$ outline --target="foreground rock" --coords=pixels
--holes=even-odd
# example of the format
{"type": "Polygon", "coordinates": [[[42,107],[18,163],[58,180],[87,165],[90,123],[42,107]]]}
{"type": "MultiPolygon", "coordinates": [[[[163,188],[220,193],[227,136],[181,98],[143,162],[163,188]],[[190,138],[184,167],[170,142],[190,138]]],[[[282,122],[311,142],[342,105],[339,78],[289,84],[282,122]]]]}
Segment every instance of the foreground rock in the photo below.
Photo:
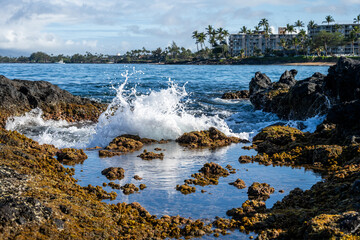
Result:
{"type": "Polygon", "coordinates": [[[243,140],[239,138],[235,137],[228,137],[223,133],[215,128],[211,127],[209,130],[203,131],[196,131],[188,133],[185,133],[177,139],[175,141],[190,148],[197,148],[208,147],[212,148],[226,146],[232,144],[230,143],[248,142],[247,140],[243,140]]]}
{"type": "MultiPolygon", "coordinates": [[[[347,143],[338,138],[338,126],[323,124],[313,133],[303,133],[299,130],[283,126],[273,126],[263,129],[254,139],[254,145],[259,151],[258,155],[251,157],[251,160],[263,164],[302,166],[321,173],[325,180],[317,183],[308,190],[304,191],[298,188],[293,190],[271,208],[267,209],[262,201],[256,200],[246,201],[241,208],[231,209],[227,213],[233,219],[217,219],[213,224],[219,228],[228,229],[238,228],[241,232],[254,231],[259,234],[259,239],[342,239],[357,239],[360,235],[359,223],[360,199],[360,145],[356,143],[347,143]]],[[[273,192],[269,187],[263,188],[257,183],[258,187],[252,186],[248,188],[251,195],[262,196],[262,190],[267,195],[273,192]]]]}
{"type": "Polygon", "coordinates": [[[82,149],[81,149],[66,148],[62,149],[56,153],[57,159],[62,163],[68,165],[73,165],[77,164],[82,163],[88,158],[87,156],[82,149]]]}
{"type": "Polygon", "coordinates": [[[360,99],[360,79],[359,75],[360,67],[360,61],[344,58],[340,58],[337,64],[329,68],[327,76],[320,73],[316,73],[312,76],[306,79],[299,81],[295,81],[296,70],[287,71],[283,74],[278,82],[273,82],[264,74],[257,72],[249,84],[250,100],[256,109],[261,109],[267,112],[272,112],[277,114],[280,118],[287,119],[298,119],[302,120],[319,115],[327,114],[331,108],[338,104],[342,104],[360,99]]]}
{"type": "Polygon", "coordinates": [[[242,91],[231,92],[227,92],[223,94],[221,98],[224,99],[249,99],[250,95],[249,91],[247,90],[240,90],[242,91]]]}
{"type": "Polygon", "coordinates": [[[51,119],[58,120],[62,119],[70,122],[87,120],[96,122],[102,112],[106,109],[106,105],[70,94],[70,93],[48,82],[44,81],[11,80],[0,74],[0,126],[4,127],[7,118],[11,116],[18,116],[30,111],[31,109],[40,108],[43,112],[43,117],[46,119],[51,119]]]}
{"type": "Polygon", "coordinates": [[[74,169],[66,168],[53,157],[58,150],[51,145],[42,145],[18,133],[0,128],[0,157],[1,161],[0,172],[0,239],[131,239],[152,239],[197,237],[201,235],[213,233],[211,226],[201,221],[169,216],[159,218],[149,213],[137,203],[128,204],[124,203],[110,204],[105,203],[101,200],[105,198],[113,199],[117,197],[115,192],[108,193],[99,186],[93,186],[81,187],[73,177],[74,169]]]}

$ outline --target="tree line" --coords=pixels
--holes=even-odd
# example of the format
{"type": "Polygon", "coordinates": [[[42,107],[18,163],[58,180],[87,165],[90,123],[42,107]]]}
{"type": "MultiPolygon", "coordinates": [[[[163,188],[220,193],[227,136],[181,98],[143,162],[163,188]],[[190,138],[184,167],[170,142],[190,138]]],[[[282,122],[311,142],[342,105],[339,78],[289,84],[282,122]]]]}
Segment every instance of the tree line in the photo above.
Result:
{"type": "MultiPolygon", "coordinates": [[[[192,37],[195,41],[197,51],[193,52],[189,49],[177,45],[174,41],[167,47],[163,49],[159,47],[154,50],[149,50],[144,47],[140,49],[131,50],[122,55],[107,55],[87,52],[83,54],[78,53],[70,56],[61,54],[55,56],[42,52],[37,52],[33,53],[29,56],[14,57],[0,56],[0,63],[56,63],[58,62],[71,63],[172,63],[191,62],[222,59],[229,60],[240,59],[253,56],[283,56],[306,55],[309,53],[319,55],[317,56],[332,54],[332,49],[336,47],[351,44],[354,56],[354,47],[360,38],[360,29],[356,25],[345,37],[341,32],[342,25],[336,24],[332,26],[331,31],[322,30],[312,37],[306,34],[304,21],[298,20],[293,24],[288,24],[283,29],[282,34],[293,34],[294,36],[290,38],[282,38],[278,44],[281,50],[275,50],[268,46],[269,41],[272,31],[268,19],[262,18],[259,22],[253,29],[249,29],[245,26],[241,27],[238,33],[241,34],[251,35],[260,34],[264,35],[265,45],[265,53],[255,46],[251,55],[247,48],[241,50],[239,56],[231,56],[229,50],[228,41],[229,31],[221,27],[215,29],[212,25],[208,25],[203,32],[196,30],[192,32],[192,37]]],[[[329,24],[335,22],[334,18],[329,14],[323,22],[329,24]]],[[[318,26],[312,19],[307,26],[310,29],[316,29],[318,26]]],[[[353,19],[354,23],[360,24],[360,14],[353,19]]]]}

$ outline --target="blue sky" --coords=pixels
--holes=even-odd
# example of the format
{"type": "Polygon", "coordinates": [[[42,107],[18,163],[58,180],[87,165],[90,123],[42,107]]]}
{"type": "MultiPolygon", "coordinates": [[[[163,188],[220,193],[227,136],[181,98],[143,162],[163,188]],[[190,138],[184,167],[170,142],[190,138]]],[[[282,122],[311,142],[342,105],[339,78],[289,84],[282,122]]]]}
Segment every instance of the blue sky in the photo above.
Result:
{"type": "Polygon", "coordinates": [[[360,14],[360,0],[246,0],[173,0],[169,1],[161,0],[31,0],[0,0],[0,30],[0,55],[13,55],[26,54],[37,51],[43,51],[53,55],[61,53],[70,54],[88,52],[110,54],[123,53],[129,50],[145,47],[152,50],[158,47],[164,48],[174,41],[179,45],[195,50],[196,46],[191,36],[194,30],[203,31],[208,24],[218,27],[222,27],[235,34],[244,25],[251,29],[258,23],[261,18],[267,18],[271,26],[275,29],[288,23],[292,24],[300,18],[306,25],[311,19],[320,25],[326,15],[331,15],[339,23],[352,23],[354,17],[360,14]]]}

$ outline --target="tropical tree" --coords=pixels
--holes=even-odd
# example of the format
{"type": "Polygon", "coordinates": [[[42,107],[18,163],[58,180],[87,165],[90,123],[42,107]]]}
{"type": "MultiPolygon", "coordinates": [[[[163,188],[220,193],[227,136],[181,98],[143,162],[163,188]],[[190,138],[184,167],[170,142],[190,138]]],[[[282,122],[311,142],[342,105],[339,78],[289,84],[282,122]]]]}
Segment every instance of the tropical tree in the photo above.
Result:
{"type": "Polygon", "coordinates": [[[262,18],[258,24],[259,27],[263,27],[263,30],[265,30],[265,28],[269,26],[269,23],[267,19],[265,18],[263,18],[263,20],[262,18]]]}
{"type": "Polygon", "coordinates": [[[360,31],[358,26],[355,26],[350,32],[346,39],[346,41],[351,43],[352,49],[352,54],[355,55],[355,51],[354,47],[355,43],[359,38],[360,31]]]}
{"type": "Polygon", "coordinates": [[[299,31],[301,30],[299,29],[305,26],[303,22],[301,20],[297,20],[294,25],[296,28],[297,26],[299,31]]]}
{"type": "Polygon", "coordinates": [[[256,33],[260,32],[260,27],[259,26],[255,26],[254,29],[254,33],[256,33]]]}
{"type": "Polygon", "coordinates": [[[239,32],[240,33],[246,34],[248,31],[248,30],[246,26],[242,26],[242,27],[239,32]]]}
{"type": "Polygon", "coordinates": [[[325,21],[321,22],[323,23],[327,23],[328,25],[332,22],[335,22],[334,18],[330,15],[329,15],[325,17],[325,21]]]}
{"type": "Polygon", "coordinates": [[[282,50],[285,50],[287,49],[287,41],[284,39],[280,39],[279,46],[280,46],[284,49],[282,50]]]}
{"type": "Polygon", "coordinates": [[[284,30],[285,34],[287,32],[291,34],[291,33],[295,32],[295,29],[293,25],[287,24],[285,28],[285,32],[284,30]]]}
{"type": "Polygon", "coordinates": [[[333,33],[323,30],[313,37],[314,48],[323,47],[327,56],[328,52],[328,48],[331,47],[340,46],[343,41],[344,37],[343,36],[340,32],[335,32],[333,33]]]}
{"type": "Polygon", "coordinates": [[[193,32],[192,38],[196,40],[197,50],[198,52],[199,50],[199,46],[198,48],[199,40],[198,42],[199,34],[197,30],[193,32]]]}
{"type": "Polygon", "coordinates": [[[317,28],[317,24],[314,22],[316,21],[310,20],[307,26],[308,26],[309,29],[313,29],[317,28]]]}
{"type": "Polygon", "coordinates": [[[359,25],[360,21],[360,14],[352,20],[354,20],[354,23],[358,23],[359,25]]]}
{"type": "Polygon", "coordinates": [[[202,32],[198,34],[198,41],[200,44],[202,50],[204,46],[205,47],[206,34],[203,32],[202,32]]]}

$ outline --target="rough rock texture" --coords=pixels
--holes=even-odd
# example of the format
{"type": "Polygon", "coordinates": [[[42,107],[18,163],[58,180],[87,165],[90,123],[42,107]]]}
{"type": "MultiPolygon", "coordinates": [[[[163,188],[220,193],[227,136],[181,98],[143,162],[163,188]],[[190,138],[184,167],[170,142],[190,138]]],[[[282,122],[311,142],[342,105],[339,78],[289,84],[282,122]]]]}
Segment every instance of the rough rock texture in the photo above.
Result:
{"type": "Polygon", "coordinates": [[[212,226],[201,221],[186,219],[178,216],[161,218],[151,215],[137,203],[128,204],[124,203],[111,204],[103,203],[102,198],[116,199],[116,192],[107,193],[101,186],[93,186],[81,187],[73,177],[74,169],[63,167],[59,161],[53,157],[58,150],[51,145],[42,145],[14,131],[10,131],[0,128],[0,209],[0,239],[143,239],[186,238],[199,236],[199,233],[209,234],[213,233],[212,226]]]}
{"type": "Polygon", "coordinates": [[[153,152],[149,152],[146,150],[145,150],[139,155],[137,156],[141,158],[144,160],[160,159],[162,160],[164,158],[164,154],[163,153],[159,153],[159,154],[153,152]]]}
{"type": "Polygon", "coordinates": [[[268,199],[273,192],[274,194],[275,189],[268,184],[266,183],[261,183],[255,182],[248,188],[248,192],[249,199],[264,200],[268,199]]]}
{"type": "Polygon", "coordinates": [[[202,131],[196,131],[188,133],[185,133],[177,139],[175,141],[186,146],[192,148],[210,147],[212,148],[226,146],[232,144],[230,143],[248,142],[247,140],[243,140],[239,138],[235,137],[228,137],[223,133],[215,128],[212,127],[208,129],[210,130],[202,131]]]}
{"type": "Polygon", "coordinates": [[[190,186],[187,184],[201,185],[199,186],[213,185],[217,185],[220,177],[226,177],[230,174],[228,170],[215,163],[211,162],[209,163],[205,163],[203,167],[199,170],[199,173],[195,173],[190,176],[194,178],[192,179],[188,179],[184,180],[185,184],[183,185],[177,185],[176,189],[181,192],[187,194],[194,192],[195,192],[195,187],[190,186]]]}
{"type": "Polygon", "coordinates": [[[106,176],[109,180],[119,179],[120,180],[124,178],[125,176],[125,170],[123,168],[119,167],[111,167],[104,169],[101,173],[101,174],[106,176]]]}
{"type": "Polygon", "coordinates": [[[242,91],[231,92],[227,92],[223,94],[221,98],[224,99],[248,99],[250,96],[250,94],[248,90],[240,90],[242,91]]]}
{"type": "Polygon", "coordinates": [[[257,72],[249,84],[250,100],[256,109],[261,109],[267,112],[272,112],[277,114],[280,118],[287,119],[298,119],[302,120],[313,116],[325,114],[332,111],[333,107],[339,104],[341,105],[338,109],[348,102],[360,100],[360,61],[344,58],[340,58],[336,65],[330,67],[326,76],[317,72],[309,78],[299,81],[295,81],[296,70],[287,71],[283,74],[278,82],[273,82],[264,74],[257,72]]]}
{"type": "Polygon", "coordinates": [[[143,143],[139,141],[132,138],[122,137],[124,136],[119,136],[112,140],[106,148],[105,146],[105,150],[100,150],[99,152],[99,156],[102,157],[110,157],[123,154],[124,153],[136,151],[142,148],[143,147],[143,143]]]}
{"type": "Polygon", "coordinates": [[[242,189],[246,188],[246,186],[245,182],[241,179],[237,178],[239,179],[234,180],[236,181],[234,182],[229,183],[229,184],[234,186],[238,188],[238,189],[242,189]]]}
{"type": "Polygon", "coordinates": [[[6,119],[11,116],[17,115],[21,115],[35,108],[41,108],[44,114],[44,118],[57,120],[64,119],[70,122],[85,120],[95,121],[96,122],[101,113],[106,109],[106,105],[75,96],[66,91],[61,89],[55,85],[45,81],[10,80],[4,76],[0,75],[0,126],[4,127],[6,119]]]}
{"type": "Polygon", "coordinates": [[[82,149],[81,149],[66,148],[62,149],[56,153],[57,159],[62,163],[68,165],[74,165],[79,163],[83,163],[88,157],[87,156],[82,149]]]}

